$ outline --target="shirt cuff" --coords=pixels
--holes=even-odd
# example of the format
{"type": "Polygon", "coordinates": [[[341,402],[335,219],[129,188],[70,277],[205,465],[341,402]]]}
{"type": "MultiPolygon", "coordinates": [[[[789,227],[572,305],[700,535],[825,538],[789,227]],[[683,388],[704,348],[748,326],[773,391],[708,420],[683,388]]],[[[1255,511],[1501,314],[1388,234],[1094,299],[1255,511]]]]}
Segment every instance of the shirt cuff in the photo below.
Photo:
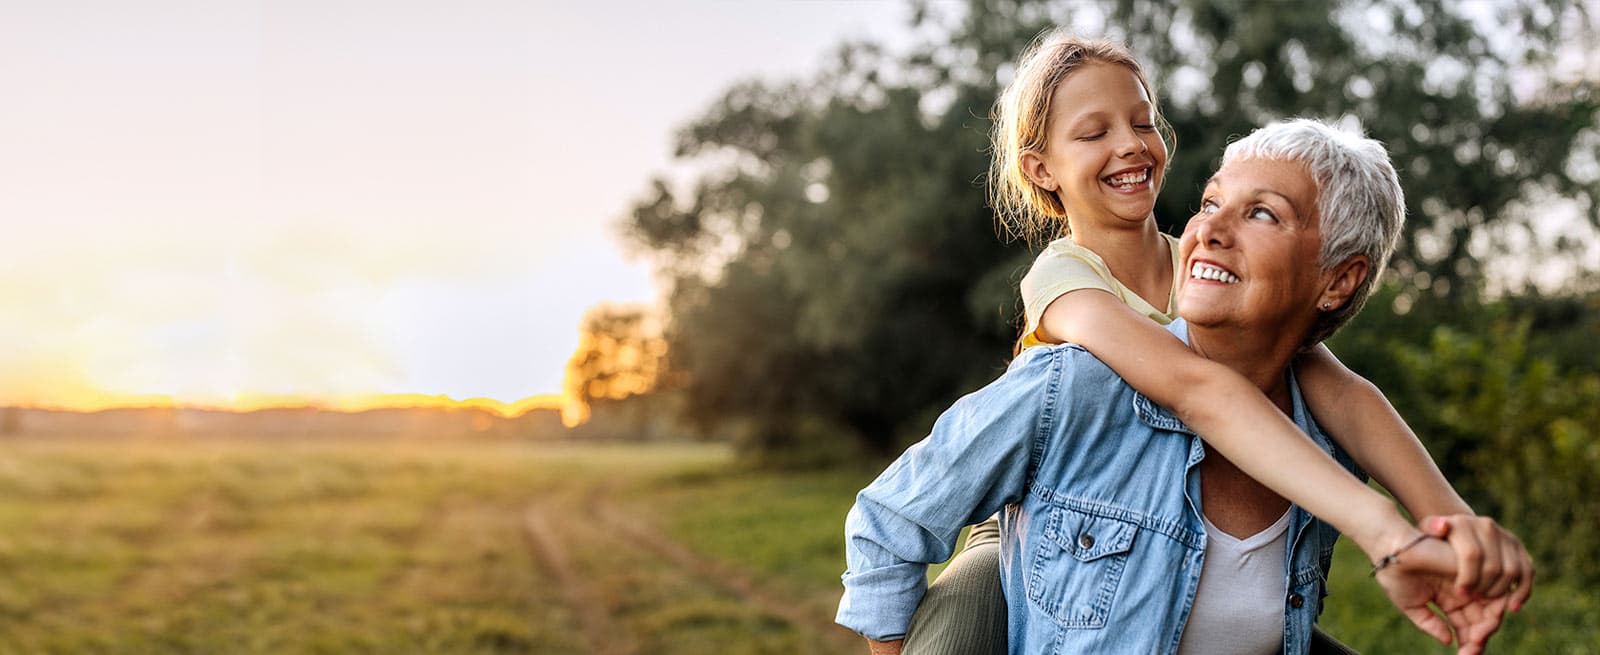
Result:
{"type": "Polygon", "coordinates": [[[914,614],[926,590],[926,565],[907,563],[860,573],[847,572],[843,577],[846,590],[842,598],[835,621],[869,639],[887,641],[903,638],[914,614]]]}

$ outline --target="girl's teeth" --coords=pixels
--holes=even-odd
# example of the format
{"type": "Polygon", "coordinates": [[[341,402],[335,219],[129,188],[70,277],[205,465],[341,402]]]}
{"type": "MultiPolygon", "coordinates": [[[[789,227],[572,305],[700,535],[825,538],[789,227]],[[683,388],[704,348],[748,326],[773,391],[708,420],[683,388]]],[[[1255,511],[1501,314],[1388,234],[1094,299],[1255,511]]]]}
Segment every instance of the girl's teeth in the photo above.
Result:
{"type": "Polygon", "coordinates": [[[1119,175],[1108,179],[1109,183],[1115,186],[1126,187],[1145,182],[1148,178],[1149,169],[1137,172],[1119,175]]]}

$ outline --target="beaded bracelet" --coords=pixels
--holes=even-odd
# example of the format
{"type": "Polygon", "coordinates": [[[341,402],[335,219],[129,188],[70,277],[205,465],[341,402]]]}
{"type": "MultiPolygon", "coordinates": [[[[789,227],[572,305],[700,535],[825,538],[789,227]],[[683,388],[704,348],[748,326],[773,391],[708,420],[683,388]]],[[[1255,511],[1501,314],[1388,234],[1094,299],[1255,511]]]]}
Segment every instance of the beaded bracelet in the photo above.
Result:
{"type": "Polygon", "coordinates": [[[1411,541],[1400,547],[1392,553],[1381,558],[1373,563],[1373,569],[1369,575],[1375,576],[1377,572],[1397,562],[1400,554],[1429,538],[1428,534],[1421,534],[1411,541]]]}

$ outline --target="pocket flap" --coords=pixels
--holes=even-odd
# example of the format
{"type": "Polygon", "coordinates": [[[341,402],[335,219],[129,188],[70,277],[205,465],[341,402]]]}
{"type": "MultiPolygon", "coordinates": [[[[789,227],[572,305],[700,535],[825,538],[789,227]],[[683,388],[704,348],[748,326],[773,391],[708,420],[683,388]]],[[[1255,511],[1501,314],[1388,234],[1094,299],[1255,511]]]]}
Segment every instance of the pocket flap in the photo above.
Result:
{"type": "Polygon", "coordinates": [[[1062,549],[1081,561],[1089,561],[1110,555],[1124,553],[1131,549],[1138,528],[1136,524],[1118,519],[1088,514],[1063,507],[1052,507],[1050,515],[1050,520],[1046,527],[1045,536],[1059,544],[1062,549]]]}

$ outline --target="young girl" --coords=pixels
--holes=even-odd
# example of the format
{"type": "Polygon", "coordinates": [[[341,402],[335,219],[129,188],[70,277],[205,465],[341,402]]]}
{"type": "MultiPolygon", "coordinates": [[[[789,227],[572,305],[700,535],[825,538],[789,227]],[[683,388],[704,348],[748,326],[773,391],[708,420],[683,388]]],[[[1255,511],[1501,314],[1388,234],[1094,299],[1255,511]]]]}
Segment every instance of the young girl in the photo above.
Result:
{"type": "MultiPolygon", "coordinates": [[[[1198,356],[1160,326],[1175,318],[1174,291],[1184,276],[1228,282],[1231,273],[1203,266],[1181,271],[1176,240],[1159,232],[1152,213],[1169,155],[1155,96],[1140,66],[1123,48],[1106,42],[1080,40],[1059,33],[1046,36],[1023,56],[1014,79],[998,101],[991,188],[995,206],[1012,231],[1027,236],[1068,234],[1048,245],[1021,284],[1027,324],[1019,347],[1071,341],[1087,349],[1148,398],[1172,411],[1208,442],[1207,466],[1237,469],[1351,537],[1375,560],[1370,531],[1393,506],[1365,488],[1316,447],[1252,383],[1223,365],[1198,356]]],[[[1341,365],[1323,345],[1299,354],[1294,368],[1317,422],[1412,513],[1433,536],[1446,536],[1458,555],[1460,589],[1519,608],[1531,592],[1532,564],[1520,542],[1489,519],[1476,517],[1443,477],[1418,440],[1376,388],[1341,365]]],[[[1005,652],[1005,606],[1001,597],[993,520],[975,529],[967,547],[928,591],[908,633],[912,652],[967,653],[1005,652]]],[[[1358,293],[1353,301],[1324,315],[1349,315],[1359,310],[1368,293],[1358,293]]],[[[1372,270],[1365,279],[1377,280],[1382,270],[1372,270]]]]}

